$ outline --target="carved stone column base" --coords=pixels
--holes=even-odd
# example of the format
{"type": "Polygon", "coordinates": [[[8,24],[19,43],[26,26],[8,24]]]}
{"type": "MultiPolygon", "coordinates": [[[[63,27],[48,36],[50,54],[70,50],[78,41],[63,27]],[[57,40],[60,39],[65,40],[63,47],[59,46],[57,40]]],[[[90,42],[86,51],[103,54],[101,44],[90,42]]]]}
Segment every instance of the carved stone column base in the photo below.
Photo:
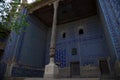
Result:
{"type": "Polygon", "coordinates": [[[50,59],[50,63],[49,64],[45,66],[45,69],[44,78],[58,78],[59,76],[59,72],[58,67],[53,61],[55,60],[50,59]]]}

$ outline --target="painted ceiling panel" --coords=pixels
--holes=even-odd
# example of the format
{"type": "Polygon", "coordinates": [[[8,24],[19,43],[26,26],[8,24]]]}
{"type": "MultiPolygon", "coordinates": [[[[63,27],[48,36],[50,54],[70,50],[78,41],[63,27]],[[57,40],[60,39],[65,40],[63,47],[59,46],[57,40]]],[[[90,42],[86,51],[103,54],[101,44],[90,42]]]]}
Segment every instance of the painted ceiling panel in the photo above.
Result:
{"type": "MultiPolygon", "coordinates": [[[[58,12],[58,17],[57,15],[58,19],[58,25],[61,24],[62,24],[73,21],[80,19],[82,19],[96,14],[97,13],[96,8],[96,0],[64,0],[59,3],[58,12]]],[[[53,5],[49,5],[51,6],[46,6],[37,10],[32,13],[39,18],[43,23],[50,27],[52,26],[53,12],[54,8],[53,10],[53,5]]]]}

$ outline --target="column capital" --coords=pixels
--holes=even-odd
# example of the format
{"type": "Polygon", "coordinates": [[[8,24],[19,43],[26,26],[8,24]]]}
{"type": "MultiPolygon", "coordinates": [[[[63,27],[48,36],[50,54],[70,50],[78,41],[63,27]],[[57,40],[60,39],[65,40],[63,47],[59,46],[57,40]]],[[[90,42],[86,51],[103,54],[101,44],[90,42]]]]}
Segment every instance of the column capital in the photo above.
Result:
{"type": "Polygon", "coordinates": [[[60,0],[55,0],[57,1],[53,2],[54,9],[57,9],[59,5],[60,0]]]}

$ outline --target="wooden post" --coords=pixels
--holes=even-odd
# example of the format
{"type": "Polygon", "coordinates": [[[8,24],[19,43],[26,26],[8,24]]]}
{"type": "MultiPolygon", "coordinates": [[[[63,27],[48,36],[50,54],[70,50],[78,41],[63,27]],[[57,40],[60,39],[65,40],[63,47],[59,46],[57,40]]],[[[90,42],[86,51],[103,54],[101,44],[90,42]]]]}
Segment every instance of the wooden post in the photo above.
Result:
{"type": "Polygon", "coordinates": [[[54,58],[55,53],[55,49],[56,39],[56,34],[57,20],[57,10],[59,2],[59,0],[58,0],[53,3],[54,9],[53,21],[52,28],[52,32],[50,46],[50,58],[54,58]]]}
{"type": "Polygon", "coordinates": [[[57,11],[59,3],[59,0],[58,0],[54,2],[53,1],[54,11],[53,19],[52,30],[51,38],[50,47],[50,62],[47,66],[46,64],[45,71],[44,78],[51,78],[58,77],[59,71],[58,70],[58,66],[54,63],[55,49],[56,38],[56,34],[57,20],[57,11]]]}

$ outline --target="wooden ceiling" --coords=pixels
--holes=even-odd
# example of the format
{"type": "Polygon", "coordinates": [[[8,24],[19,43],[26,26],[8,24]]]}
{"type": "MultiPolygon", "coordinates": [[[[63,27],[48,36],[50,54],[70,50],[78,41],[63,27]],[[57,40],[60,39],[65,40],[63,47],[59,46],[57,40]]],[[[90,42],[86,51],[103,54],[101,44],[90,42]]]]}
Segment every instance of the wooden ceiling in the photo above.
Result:
{"type": "MultiPolygon", "coordinates": [[[[85,18],[90,16],[95,15],[97,14],[96,5],[96,0],[64,0],[59,3],[58,12],[58,17],[57,15],[58,19],[58,23],[57,23],[58,25],[66,23],[77,20],[85,18]]],[[[54,8],[53,10],[53,5],[49,6],[48,5],[44,7],[43,7],[39,9],[38,9],[32,13],[33,15],[40,19],[40,21],[41,21],[46,25],[49,27],[53,26],[52,25],[53,17],[53,12],[54,8]]]]}

